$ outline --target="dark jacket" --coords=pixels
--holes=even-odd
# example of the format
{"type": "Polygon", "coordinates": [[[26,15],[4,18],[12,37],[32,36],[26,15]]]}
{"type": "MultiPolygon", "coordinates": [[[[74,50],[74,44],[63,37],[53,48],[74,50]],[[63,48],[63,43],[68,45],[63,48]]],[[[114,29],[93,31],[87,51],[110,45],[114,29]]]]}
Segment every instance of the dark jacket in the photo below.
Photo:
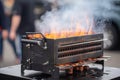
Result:
{"type": "Polygon", "coordinates": [[[35,31],[34,22],[35,17],[33,16],[35,16],[34,13],[34,0],[15,0],[15,3],[13,9],[13,16],[16,15],[22,16],[21,17],[21,21],[19,26],[17,32],[21,35],[25,34],[25,32],[34,32],[35,31]]]}
{"type": "Polygon", "coordinates": [[[0,32],[2,29],[6,29],[5,22],[5,16],[3,6],[1,0],[0,1],[0,32]]]}

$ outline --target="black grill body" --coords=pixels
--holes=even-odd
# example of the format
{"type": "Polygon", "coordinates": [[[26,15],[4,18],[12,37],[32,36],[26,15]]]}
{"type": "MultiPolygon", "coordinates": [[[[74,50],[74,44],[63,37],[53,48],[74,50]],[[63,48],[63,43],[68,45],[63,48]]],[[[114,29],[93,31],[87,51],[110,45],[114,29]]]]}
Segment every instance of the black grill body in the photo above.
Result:
{"type": "Polygon", "coordinates": [[[22,42],[22,55],[21,70],[22,74],[24,74],[24,70],[34,70],[41,71],[45,73],[50,74],[53,76],[54,80],[58,78],[59,76],[59,69],[56,65],[68,63],[73,63],[77,61],[83,61],[89,58],[99,58],[103,56],[103,34],[96,34],[92,35],[80,36],[67,38],[57,39],[28,39],[25,37],[21,40],[22,42]]]}

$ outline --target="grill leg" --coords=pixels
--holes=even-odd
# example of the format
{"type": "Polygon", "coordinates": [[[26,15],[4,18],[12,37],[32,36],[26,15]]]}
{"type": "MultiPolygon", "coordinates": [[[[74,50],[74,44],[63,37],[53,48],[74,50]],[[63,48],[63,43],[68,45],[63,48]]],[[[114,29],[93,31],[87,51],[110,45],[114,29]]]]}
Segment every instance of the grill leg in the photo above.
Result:
{"type": "Polygon", "coordinates": [[[24,70],[25,70],[23,65],[21,63],[21,75],[24,76],[24,70]]]}
{"type": "Polygon", "coordinates": [[[51,77],[47,80],[59,80],[59,70],[60,69],[56,68],[52,70],[50,74],[51,74],[51,77]]]}
{"type": "Polygon", "coordinates": [[[101,61],[96,61],[96,64],[101,64],[102,66],[102,71],[104,71],[104,60],[99,60],[101,61]]]}

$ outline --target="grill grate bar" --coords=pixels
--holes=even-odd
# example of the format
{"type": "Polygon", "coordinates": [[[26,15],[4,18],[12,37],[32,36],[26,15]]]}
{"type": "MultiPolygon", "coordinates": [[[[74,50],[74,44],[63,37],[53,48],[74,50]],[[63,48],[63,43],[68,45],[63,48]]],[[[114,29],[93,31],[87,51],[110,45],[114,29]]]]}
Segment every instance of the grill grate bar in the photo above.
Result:
{"type": "Polygon", "coordinates": [[[79,45],[83,45],[93,43],[98,43],[103,41],[103,39],[99,40],[98,40],[86,42],[76,43],[67,44],[63,45],[59,45],[58,48],[62,48],[74,46],[79,45]]]}
{"type": "Polygon", "coordinates": [[[87,48],[74,50],[69,51],[61,52],[58,53],[58,59],[60,57],[69,56],[81,54],[84,54],[88,52],[96,51],[101,50],[101,45],[97,46],[95,46],[87,48]]]}
{"type": "Polygon", "coordinates": [[[69,50],[58,52],[59,55],[62,54],[75,52],[80,51],[93,50],[97,50],[95,49],[100,48],[100,50],[102,46],[100,45],[96,45],[98,46],[92,46],[83,48],[73,49],[71,47],[71,50],[69,50]]]}
{"type": "MultiPolygon", "coordinates": [[[[67,58],[72,57],[83,55],[80,53],[78,54],[74,54],[61,56],[58,56],[58,59],[66,58],[67,56],[67,58]]],[[[91,51],[84,53],[84,55],[91,54],[99,53],[100,51],[102,54],[102,50],[97,50],[95,51],[91,51]]]]}
{"type": "Polygon", "coordinates": [[[58,49],[58,53],[59,52],[67,51],[75,49],[80,49],[81,47],[81,49],[93,46],[96,46],[101,45],[101,42],[97,43],[93,43],[81,45],[72,46],[68,47],[64,47],[63,49],[63,47],[58,49]]]}

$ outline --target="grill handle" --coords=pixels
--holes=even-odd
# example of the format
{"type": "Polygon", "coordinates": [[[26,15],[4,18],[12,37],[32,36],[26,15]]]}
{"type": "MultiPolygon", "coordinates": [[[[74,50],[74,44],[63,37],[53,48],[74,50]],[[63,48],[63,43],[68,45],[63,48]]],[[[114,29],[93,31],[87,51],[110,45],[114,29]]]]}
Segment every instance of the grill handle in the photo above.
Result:
{"type": "Polygon", "coordinates": [[[38,32],[27,32],[25,33],[27,34],[22,36],[22,40],[21,41],[23,42],[36,44],[40,46],[44,49],[47,49],[47,39],[46,38],[42,33],[38,32]],[[31,35],[34,34],[32,35],[37,34],[39,34],[43,37],[40,39],[27,39],[27,37],[30,33],[31,35]]]}
{"type": "Polygon", "coordinates": [[[33,34],[41,34],[43,41],[46,42],[46,37],[40,32],[26,32],[26,35],[33,34]]]}
{"type": "Polygon", "coordinates": [[[21,39],[22,44],[23,43],[36,44],[43,48],[43,49],[47,49],[47,42],[45,42],[42,40],[33,40],[25,39],[21,39]]]}

